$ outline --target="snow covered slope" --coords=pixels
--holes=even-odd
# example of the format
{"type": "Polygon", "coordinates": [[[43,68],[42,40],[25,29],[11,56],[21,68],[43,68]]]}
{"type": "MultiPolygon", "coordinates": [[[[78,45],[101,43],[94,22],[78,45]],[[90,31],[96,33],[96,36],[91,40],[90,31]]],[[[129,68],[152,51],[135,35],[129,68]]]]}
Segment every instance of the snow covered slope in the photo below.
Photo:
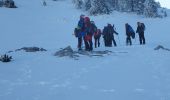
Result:
{"type": "MultiPolygon", "coordinates": [[[[103,41],[101,38],[102,45],[100,48],[94,49],[95,51],[100,50],[109,50],[114,52],[104,57],[94,57],[82,56],[77,60],[71,59],[66,57],[60,58],[53,56],[54,53],[61,48],[71,45],[76,51],[77,39],[72,35],[73,30],[76,26],[80,15],[82,12],[75,9],[70,0],[54,2],[50,0],[48,0],[46,7],[42,6],[42,0],[15,0],[16,4],[19,8],[16,9],[0,8],[0,26],[1,30],[0,35],[0,55],[5,53],[8,51],[17,49],[23,47],[36,46],[46,48],[47,52],[28,53],[23,51],[14,52],[9,54],[13,56],[13,61],[9,63],[4,63],[0,62],[0,100],[170,100],[170,52],[162,50],[155,51],[154,48],[158,45],[162,45],[170,49],[170,33],[169,29],[170,21],[170,17],[162,19],[147,19],[136,15],[116,12],[110,15],[94,16],[89,17],[94,20],[97,26],[102,29],[107,23],[115,24],[116,29],[119,34],[119,37],[115,37],[118,47],[107,48],[103,46],[103,41]],[[124,24],[128,22],[135,30],[137,21],[145,22],[146,28],[146,45],[139,45],[138,38],[133,40],[133,46],[125,46],[125,33],[124,24]]],[[[167,12],[170,16],[170,11],[167,12]]]]}

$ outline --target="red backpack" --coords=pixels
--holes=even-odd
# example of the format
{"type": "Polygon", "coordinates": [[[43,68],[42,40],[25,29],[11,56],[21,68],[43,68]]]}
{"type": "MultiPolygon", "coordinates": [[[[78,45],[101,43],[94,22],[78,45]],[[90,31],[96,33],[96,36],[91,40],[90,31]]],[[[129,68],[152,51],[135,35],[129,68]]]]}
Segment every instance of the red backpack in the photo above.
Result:
{"type": "Polygon", "coordinates": [[[99,29],[96,30],[98,31],[94,33],[94,37],[97,38],[101,36],[101,30],[99,29]]]}

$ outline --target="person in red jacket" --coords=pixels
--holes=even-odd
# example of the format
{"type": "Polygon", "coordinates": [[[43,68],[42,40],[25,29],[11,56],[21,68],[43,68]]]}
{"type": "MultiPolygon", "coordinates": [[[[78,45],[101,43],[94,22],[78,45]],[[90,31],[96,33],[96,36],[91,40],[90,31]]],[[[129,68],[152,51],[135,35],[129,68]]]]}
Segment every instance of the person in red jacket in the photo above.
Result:
{"type": "Polygon", "coordinates": [[[85,50],[88,51],[92,51],[93,49],[93,45],[92,38],[93,34],[92,29],[92,25],[90,21],[90,18],[89,17],[85,17],[85,42],[84,40],[85,44],[85,50]]]}

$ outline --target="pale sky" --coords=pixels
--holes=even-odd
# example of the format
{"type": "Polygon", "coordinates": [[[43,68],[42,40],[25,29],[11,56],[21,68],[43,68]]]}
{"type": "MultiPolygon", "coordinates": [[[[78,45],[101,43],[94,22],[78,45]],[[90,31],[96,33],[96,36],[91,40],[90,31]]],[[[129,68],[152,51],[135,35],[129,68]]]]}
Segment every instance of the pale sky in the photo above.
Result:
{"type": "Polygon", "coordinates": [[[160,2],[162,7],[165,7],[170,9],[170,0],[156,0],[154,1],[159,1],[160,2]]]}

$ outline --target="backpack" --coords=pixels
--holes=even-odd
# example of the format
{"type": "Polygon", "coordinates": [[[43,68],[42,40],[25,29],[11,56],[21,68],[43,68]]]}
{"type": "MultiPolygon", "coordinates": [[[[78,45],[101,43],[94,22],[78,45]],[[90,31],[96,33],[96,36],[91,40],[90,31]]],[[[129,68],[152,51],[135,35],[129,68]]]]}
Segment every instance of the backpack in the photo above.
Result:
{"type": "Polygon", "coordinates": [[[101,36],[101,31],[102,30],[98,29],[97,30],[94,34],[94,38],[100,38],[101,36]]]}
{"type": "Polygon", "coordinates": [[[129,29],[130,34],[133,40],[135,37],[135,32],[131,26],[129,25],[128,29],[129,29]]]}
{"type": "Polygon", "coordinates": [[[131,35],[132,39],[135,39],[135,32],[132,32],[131,35]]]}
{"type": "Polygon", "coordinates": [[[141,25],[144,31],[146,29],[145,26],[144,22],[143,24],[142,22],[141,25]]]}
{"type": "Polygon", "coordinates": [[[95,24],[91,24],[90,27],[90,32],[92,35],[97,32],[97,28],[95,24]]]}
{"type": "Polygon", "coordinates": [[[74,31],[74,33],[75,37],[79,37],[80,29],[79,28],[75,28],[74,31]]]}

